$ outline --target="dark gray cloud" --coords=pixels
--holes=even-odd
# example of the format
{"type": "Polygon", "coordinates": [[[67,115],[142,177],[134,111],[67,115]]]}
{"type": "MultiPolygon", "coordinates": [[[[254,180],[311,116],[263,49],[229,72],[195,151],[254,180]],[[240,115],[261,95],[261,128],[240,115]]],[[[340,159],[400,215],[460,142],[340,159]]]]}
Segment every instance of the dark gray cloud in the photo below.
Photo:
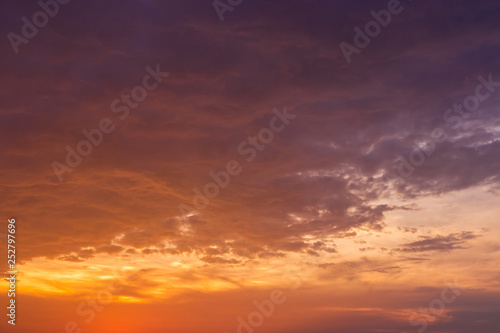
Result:
{"type": "Polygon", "coordinates": [[[439,251],[445,251],[443,252],[459,249],[464,249],[468,248],[464,246],[468,240],[474,239],[480,236],[471,232],[463,231],[465,232],[451,234],[444,236],[437,235],[432,237],[430,236],[420,236],[422,240],[404,244],[402,248],[395,249],[395,251],[404,252],[416,252],[439,251]]]}

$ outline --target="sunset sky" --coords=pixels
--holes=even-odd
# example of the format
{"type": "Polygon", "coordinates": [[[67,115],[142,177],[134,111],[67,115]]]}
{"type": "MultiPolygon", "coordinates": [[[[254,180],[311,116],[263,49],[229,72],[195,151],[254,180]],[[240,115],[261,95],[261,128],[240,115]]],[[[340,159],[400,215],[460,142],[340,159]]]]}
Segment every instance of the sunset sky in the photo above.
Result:
{"type": "Polygon", "coordinates": [[[4,1],[1,13],[0,168],[1,332],[32,333],[419,333],[500,333],[500,2],[496,0],[338,0],[175,0],[41,1],[4,1]],[[16,326],[7,323],[7,219],[16,219],[16,326]],[[36,33],[22,25],[33,22],[34,17],[44,21],[36,33]],[[37,15],[48,2],[49,14],[37,15]],[[273,310],[266,314],[262,306],[272,304],[273,310]]]}

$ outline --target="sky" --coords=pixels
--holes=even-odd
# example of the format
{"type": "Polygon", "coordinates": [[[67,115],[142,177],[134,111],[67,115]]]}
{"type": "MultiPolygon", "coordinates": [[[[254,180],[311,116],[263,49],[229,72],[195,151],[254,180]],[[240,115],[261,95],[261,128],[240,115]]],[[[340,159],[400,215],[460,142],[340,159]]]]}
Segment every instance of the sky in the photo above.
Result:
{"type": "Polygon", "coordinates": [[[165,332],[188,333],[335,333],[498,333],[500,329],[500,204],[500,25],[498,0],[353,0],[218,0],[162,1],[158,0],[20,1],[4,1],[0,21],[1,44],[0,177],[1,331],[23,333],[156,333],[165,332]],[[7,221],[14,218],[16,226],[16,325],[8,324],[7,221]]]}

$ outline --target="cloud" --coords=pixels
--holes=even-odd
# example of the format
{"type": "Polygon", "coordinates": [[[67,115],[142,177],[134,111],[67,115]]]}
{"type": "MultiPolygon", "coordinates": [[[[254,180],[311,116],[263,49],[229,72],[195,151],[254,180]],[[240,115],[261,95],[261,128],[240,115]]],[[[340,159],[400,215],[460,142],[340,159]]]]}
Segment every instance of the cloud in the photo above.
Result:
{"type": "Polygon", "coordinates": [[[124,250],[124,248],[120,246],[116,245],[105,245],[97,248],[96,252],[98,253],[102,253],[115,254],[120,252],[124,250]]]}
{"type": "Polygon", "coordinates": [[[446,236],[442,236],[438,235],[433,237],[429,236],[420,236],[423,240],[413,242],[402,245],[404,247],[395,249],[395,251],[402,252],[426,252],[431,251],[446,252],[458,249],[467,249],[463,246],[468,240],[472,240],[481,236],[472,232],[466,231],[461,232],[463,233],[458,233],[450,234],[446,236]]]}
{"type": "MultiPolygon", "coordinates": [[[[0,112],[5,158],[0,164],[7,195],[2,195],[9,214],[18,216],[30,231],[23,255],[25,259],[43,256],[53,259],[87,247],[99,248],[122,234],[121,246],[143,249],[153,245],[165,254],[190,253],[211,254],[209,249],[233,241],[230,252],[240,257],[255,258],[261,253],[307,252],[312,256],[333,250],[327,245],[321,251],[303,243],[305,236],[312,235],[319,241],[329,237],[342,237],[356,227],[382,232],[387,212],[414,207],[389,205],[385,199],[390,194],[415,198],[433,194],[443,194],[484,184],[498,184],[498,152],[497,113],[493,107],[500,96],[493,95],[463,129],[456,133],[408,179],[392,183],[384,181],[380,174],[393,170],[395,156],[409,154],[417,141],[442,124],[439,114],[474,90],[476,77],[495,70],[496,35],[490,15],[473,25],[476,15],[463,0],[455,5],[454,14],[436,14],[436,5],[423,3],[397,19],[347,68],[337,43],[352,38],[352,28],[366,21],[374,4],[325,4],[321,12],[298,1],[279,2],[238,9],[234,18],[221,25],[210,8],[185,5],[125,2],[120,8],[121,18],[111,22],[103,19],[117,10],[114,6],[90,4],[64,8],[70,13],[80,10],[94,13],[96,24],[87,30],[81,18],[69,20],[70,14],[57,16],[66,29],[49,28],[25,48],[24,58],[19,58],[3,71],[10,83],[3,91],[4,109],[0,112]],[[242,163],[243,170],[210,204],[209,208],[189,218],[191,234],[186,238],[178,208],[179,203],[191,204],[193,190],[211,181],[208,172],[220,170],[232,158],[242,163]],[[110,117],[117,127],[62,184],[58,184],[49,165],[53,160],[64,162],[66,145],[75,146],[83,138],[81,130],[95,128],[102,117],[110,117]],[[158,63],[172,75],[122,122],[110,109],[111,102],[139,83],[145,72],[144,67],[158,63]],[[249,164],[237,151],[238,144],[268,124],[272,108],[285,106],[298,117],[249,164]],[[37,49],[50,44],[52,52],[33,58],[37,49]],[[51,80],[52,85],[40,85],[40,77],[51,80]],[[454,16],[464,18],[464,25],[457,25],[454,16]],[[180,20],[176,15],[189,15],[190,20],[180,20]],[[441,27],[436,34],[427,24],[441,27]],[[470,163],[481,165],[481,173],[470,163]]],[[[497,9],[496,2],[483,0],[481,8],[497,9]]]]}
{"type": "Polygon", "coordinates": [[[204,256],[206,257],[202,257],[201,260],[207,263],[214,264],[237,264],[242,262],[234,259],[230,259],[230,260],[215,256],[211,257],[204,256]]]}
{"type": "MultiPolygon", "coordinates": [[[[383,9],[387,2],[359,1],[243,1],[221,25],[210,1],[123,1],[119,3],[88,1],[69,4],[15,56],[6,38],[0,47],[3,51],[0,123],[0,173],[3,216],[14,216],[19,224],[18,262],[32,264],[31,281],[50,280],[36,276],[47,262],[69,270],[90,272],[91,264],[142,267],[117,279],[124,288],[123,296],[150,302],[168,295],[172,300],[158,307],[119,304],[116,316],[132,326],[119,328],[130,332],[137,313],[145,314],[141,323],[153,322],[172,309],[184,326],[176,332],[199,331],[192,320],[193,308],[201,311],[200,321],[221,321],[208,310],[231,307],[231,321],[242,313],[232,313],[233,304],[245,314],[249,306],[239,301],[244,294],[253,302],[255,293],[244,289],[251,280],[275,285],[276,271],[302,262],[312,283],[288,311],[275,311],[288,332],[325,332],[334,329],[344,332],[401,331],[407,329],[407,311],[427,304],[435,296],[416,289],[419,276],[442,277],[432,271],[440,260],[454,273],[470,276],[454,256],[466,252],[475,259],[481,252],[485,268],[499,252],[494,239],[481,248],[478,234],[468,227],[456,227],[441,214],[428,224],[429,211],[415,203],[478,188],[493,192],[499,188],[500,146],[499,89],[455,130],[443,120],[443,113],[475,91],[479,75],[500,81],[498,0],[404,2],[405,10],[347,65],[338,43],[354,41],[354,26],[363,27],[372,17],[369,11],[383,9]],[[85,130],[95,129],[103,118],[111,119],[116,128],[59,184],[50,165],[54,161],[65,163],[67,145],[76,150],[85,130]],[[178,204],[192,205],[194,190],[214,181],[209,173],[223,170],[229,160],[237,160],[243,168],[207,207],[184,219],[178,204]],[[122,121],[110,106],[142,81],[146,68],[157,64],[171,75],[122,121]],[[238,151],[239,144],[269,125],[273,109],[285,107],[297,117],[249,162],[238,151]],[[387,179],[384,175],[397,172],[399,154],[406,158],[439,126],[448,136],[409,178],[387,179]],[[375,291],[366,298],[364,286],[387,286],[387,281],[412,285],[406,289],[375,291]],[[422,223],[402,222],[400,213],[422,215],[422,223]],[[326,287],[312,292],[314,284],[330,286],[336,281],[337,294],[326,287]],[[231,296],[209,288],[237,288],[231,296]],[[303,310],[314,295],[317,308],[303,310]],[[201,295],[184,291],[189,288],[205,291],[201,295]],[[203,298],[218,295],[216,304],[203,298]],[[267,270],[271,262],[280,268],[267,270]]],[[[484,297],[450,312],[450,323],[439,323],[441,331],[474,331],[460,316],[478,324],[480,332],[494,331],[494,312],[481,307],[484,297]]],[[[21,29],[20,18],[34,12],[36,6],[13,1],[3,12],[0,29],[5,34],[21,29]]],[[[473,277],[485,289],[498,290],[497,271],[473,277]]],[[[37,309],[53,309],[42,301],[30,299],[33,319],[24,322],[45,323],[37,309]]],[[[33,286],[33,293],[61,290],[52,280],[33,286]]],[[[459,222],[466,224],[491,218],[477,213],[472,197],[466,202],[475,220],[459,222]]],[[[108,278],[104,272],[88,284],[108,278]]]]}

